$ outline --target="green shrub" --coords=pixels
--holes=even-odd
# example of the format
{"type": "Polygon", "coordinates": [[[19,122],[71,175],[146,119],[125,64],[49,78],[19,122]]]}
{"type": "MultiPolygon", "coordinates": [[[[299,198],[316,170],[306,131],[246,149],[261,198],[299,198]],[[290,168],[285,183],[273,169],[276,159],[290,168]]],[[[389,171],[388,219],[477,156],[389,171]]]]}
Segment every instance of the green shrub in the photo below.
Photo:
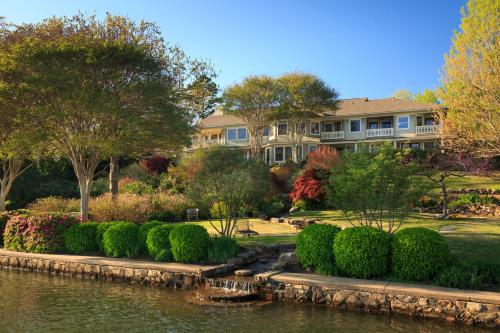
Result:
{"type": "Polygon", "coordinates": [[[4,237],[5,248],[17,251],[23,251],[35,253],[49,253],[62,252],[64,249],[64,241],[63,236],[65,231],[71,226],[78,222],[76,217],[54,213],[41,213],[33,214],[29,213],[15,214],[9,219],[5,228],[4,237]]]}
{"type": "Polygon", "coordinates": [[[146,242],[149,255],[157,261],[172,261],[171,247],[169,239],[169,235],[173,228],[170,226],[162,224],[164,225],[157,225],[150,229],[148,233],[146,242]]]}
{"type": "Polygon", "coordinates": [[[390,248],[390,238],[389,234],[382,230],[364,226],[362,227],[353,227],[343,230],[336,235],[333,245],[336,267],[342,272],[352,277],[363,278],[382,276],[387,272],[390,248]]]}
{"type": "Polygon", "coordinates": [[[299,263],[305,268],[312,268],[317,272],[323,274],[333,274],[335,265],[333,250],[332,248],[336,234],[342,230],[340,228],[332,225],[322,224],[313,224],[308,226],[298,234],[296,241],[296,255],[299,263]]]}
{"type": "Polygon", "coordinates": [[[140,226],[138,230],[137,237],[137,250],[138,254],[143,255],[149,254],[148,253],[147,245],[146,243],[149,231],[153,228],[157,226],[164,225],[164,223],[157,221],[148,221],[140,226]]]}
{"type": "Polygon", "coordinates": [[[497,285],[500,283],[499,278],[499,267],[488,264],[464,262],[458,262],[441,270],[437,275],[434,281],[434,284],[445,287],[465,289],[482,289],[497,285]]]}
{"type": "Polygon", "coordinates": [[[104,233],[108,230],[107,229],[113,225],[113,223],[120,223],[118,222],[100,222],[97,227],[96,230],[96,242],[100,253],[104,253],[103,238],[104,233]]]}
{"type": "Polygon", "coordinates": [[[209,246],[210,246],[210,238],[207,231],[203,226],[188,224],[177,227],[170,232],[169,238],[174,259],[179,262],[193,263],[202,261],[207,259],[209,246]]]}
{"type": "Polygon", "coordinates": [[[435,231],[424,228],[408,228],[399,231],[395,234],[392,242],[392,272],[399,278],[407,280],[420,281],[428,281],[432,279],[436,273],[437,273],[451,262],[451,254],[448,245],[442,236],[435,231]]]}
{"type": "Polygon", "coordinates": [[[212,238],[209,250],[208,251],[208,261],[215,263],[222,263],[226,262],[229,258],[234,258],[238,252],[239,247],[235,239],[228,237],[216,237],[212,238]]]}
{"type": "Polygon", "coordinates": [[[6,212],[0,212],[0,247],[3,247],[4,242],[3,241],[5,228],[7,223],[9,219],[9,214],[6,212]]]}
{"type": "Polygon", "coordinates": [[[98,223],[92,222],[82,223],[84,222],[73,225],[65,231],[64,238],[65,250],[70,253],[79,254],[83,254],[94,253],[98,252],[99,248],[97,242],[96,235],[98,223]]]}
{"type": "Polygon", "coordinates": [[[129,222],[113,222],[103,234],[102,241],[104,252],[106,256],[117,257],[132,257],[136,254],[137,244],[137,230],[138,228],[136,224],[129,222]]]}

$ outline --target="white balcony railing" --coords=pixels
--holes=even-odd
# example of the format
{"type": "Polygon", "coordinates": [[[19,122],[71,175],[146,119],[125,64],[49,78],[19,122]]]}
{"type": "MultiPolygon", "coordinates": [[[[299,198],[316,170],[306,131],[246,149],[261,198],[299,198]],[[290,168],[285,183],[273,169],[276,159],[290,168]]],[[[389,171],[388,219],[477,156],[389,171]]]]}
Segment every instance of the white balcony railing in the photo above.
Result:
{"type": "Polygon", "coordinates": [[[195,148],[207,148],[216,145],[224,145],[224,140],[222,139],[211,139],[209,140],[205,140],[195,141],[192,143],[192,147],[195,148]]]}
{"type": "Polygon", "coordinates": [[[368,129],[366,132],[366,137],[379,137],[394,136],[394,128],[379,128],[377,129],[368,129]]]}
{"type": "Polygon", "coordinates": [[[434,134],[439,132],[440,126],[438,125],[425,125],[421,126],[416,126],[416,134],[419,135],[434,134]]]}
{"type": "Polygon", "coordinates": [[[322,132],[321,135],[321,139],[344,139],[344,131],[336,131],[332,132],[322,132]]]}

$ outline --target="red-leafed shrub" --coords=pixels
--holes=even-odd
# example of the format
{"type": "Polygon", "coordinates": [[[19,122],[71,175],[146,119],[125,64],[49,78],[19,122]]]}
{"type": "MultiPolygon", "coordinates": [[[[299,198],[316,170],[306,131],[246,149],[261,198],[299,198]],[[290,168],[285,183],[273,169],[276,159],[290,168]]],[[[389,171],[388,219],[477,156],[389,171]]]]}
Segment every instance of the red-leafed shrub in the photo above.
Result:
{"type": "Polygon", "coordinates": [[[167,172],[167,169],[169,165],[169,160],[163,157],[159,156],[154,156],[149,158],[141,160],[138,164],[143,168],[151,175],[158,175],[167,172]]]}
{"type": "Polygon", "coordinates": [[[36,253],[49,253],[60,252],[64,250],[64,240],[63,236],[65,231],[71,226],[79,222],[77,218],[69,215],[46,213],[32,214],[29,213],[25,214],[18,214],[12,216],[7,223],[4,235],[4,244],[6,249],[36,253]]]}
{"type": "Polygon", "coordinates": [[[309,153],[305,167],[306,170],[326,170],[328,171],[334,167],[338,162],[340,157],[336,149],[326,146],[319,146],[317,150],[309,153]]]}
{"type": "Polygon", "coordinates": [[[294,204],[295,203],[300,200],[308,200],[320,202],[323,198],[325,193],[323,187],[323,181],[317,177],[316,172],[311,169],[305,171],[299,176],[294,181],[293,189],[290,194],[290,198],[294,204]]]}

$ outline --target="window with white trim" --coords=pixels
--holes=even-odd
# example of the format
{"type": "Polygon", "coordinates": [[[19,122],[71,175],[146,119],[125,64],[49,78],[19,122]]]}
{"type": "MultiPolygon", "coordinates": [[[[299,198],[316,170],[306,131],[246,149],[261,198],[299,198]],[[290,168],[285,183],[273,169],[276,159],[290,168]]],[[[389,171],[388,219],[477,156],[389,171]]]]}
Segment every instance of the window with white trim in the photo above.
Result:
{"type": "Polygon", "coordinates": [[[310,135],[320,135],[320,123],[318,122],[311,122],[310,125],[310,135]]]}
{"type": "Polygon", "coordinates": [[[350,132],[360,132],[361,130],[361,120],[359,119],[353,119],[349,121],[350,123],[350,132]]]}
{"type": "Polygon", "coordinates": [[[275,162],[284,162],[292,159],[292,147],[290,146],[276,146],[274,147],[275,157],[275,162]]]}
{"type": "Polygon", "coordinates": [[[303,122],[296,125],[296,133],[301,134],[305,134],[306,124],[307,123],[303,122]]]}
{"type": "Polygon", "coordinates": [[[304,146],[300,145],[296,147],[297,151],[296,150],[297,156],[297,161],[301,161],[303,158],[303,147],[304,146]]]}
{"type": "Polygon", "coordinates": [[[287,135],[288,131],[287,122],[278,122],[277,127],[278,135],[287,135]]]}
{"type": "Polygon", "coordinates": [[[269,126],[265,126],[263,129],[263,135],[264,137],[268,137],[270,132],[270,130],[269,126]]]}
{"type": "Polygon", "coordinates": [[[234,140],[246,140],[247,138],[247,133],[246,128],[232,128],[227,130],[227,140],[231,141],[234,140]]]}
{"type": "Polygon", "coordinates": [[[398,130],[409,129],[409,116],[405,115],[407,116],[398,116],[397,119],[397,126],[398,130]]]}

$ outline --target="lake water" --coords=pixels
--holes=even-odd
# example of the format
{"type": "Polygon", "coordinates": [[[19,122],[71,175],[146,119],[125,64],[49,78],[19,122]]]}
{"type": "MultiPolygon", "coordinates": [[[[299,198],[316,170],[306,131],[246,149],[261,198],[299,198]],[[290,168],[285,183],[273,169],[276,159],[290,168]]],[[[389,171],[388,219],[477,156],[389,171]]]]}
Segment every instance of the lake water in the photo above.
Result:
{"type": "Polygon", "coordinates": [[[276,303],[256,306],[234,307],[200,305],[193,302],[193,292],[171,289],[165,289],[105,281],[98,281],[51,276],[40,273],[21,272],[0,270],[0,332],[226,332],[361,332],[365,333],[372,332],[489,332],[481,329],[451,325],[431,320],[414,320],[401,316],[382,316],[338,310],[328,307],[298,304],[276,303]]]}

